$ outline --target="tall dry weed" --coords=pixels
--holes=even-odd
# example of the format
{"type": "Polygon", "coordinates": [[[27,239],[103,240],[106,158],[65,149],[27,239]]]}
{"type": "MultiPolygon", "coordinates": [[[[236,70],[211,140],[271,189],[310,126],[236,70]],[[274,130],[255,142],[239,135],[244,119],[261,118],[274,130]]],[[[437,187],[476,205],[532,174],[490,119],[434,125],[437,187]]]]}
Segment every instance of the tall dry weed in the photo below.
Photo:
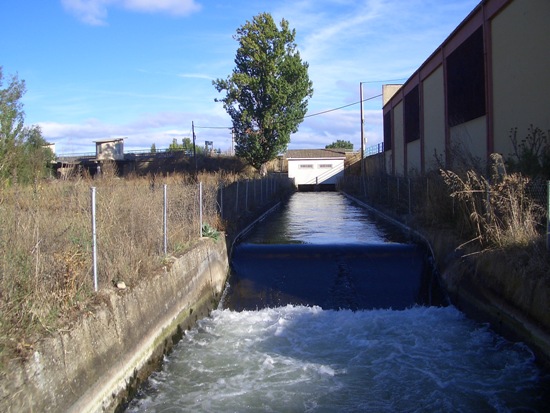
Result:
{"type": "Polygon", "coordinates": [[[457,208],[456,219],[464,234],[480,241],[482,245],[489,247],[505,248],[515,246],[525,246],[535,243],[540,236],[538,227],[545,212],[527,195],[528,178],[518,174],[504,175],[492,183],[483,176],[473,170],[467,171],[465,175],[461,176],[451,170],[442,170],[441,173],[451,192],[451,196],[457,201],[457,208]]]}

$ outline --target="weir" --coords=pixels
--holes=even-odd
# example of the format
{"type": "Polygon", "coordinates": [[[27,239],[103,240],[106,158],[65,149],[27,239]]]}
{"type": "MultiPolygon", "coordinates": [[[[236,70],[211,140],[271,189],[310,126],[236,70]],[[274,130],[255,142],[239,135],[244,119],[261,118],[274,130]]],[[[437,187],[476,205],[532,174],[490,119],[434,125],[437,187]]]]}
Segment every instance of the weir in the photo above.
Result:
{"type": "Polygon", "coordinates": [[[430,253],[426,246],[413,242],[403,233],[403,229],[376,221],[376,217],[341,194],[326,193],[295,193],[289,202],[250,230],[233,249],[230,262],[231,272],[224,308],[240,311],[288,305],[319,306],[324,309],[338,309],[365,310],[387,308],[400,310],[417,305],[439,305],[446,302],[432,267],[430,253]]]}
{"type": "Polygon", "coordinates": [[[447,304],[431,271],[430,254],[421,245],[407,241],[407,236],[383,225],[364,209],[338,193],[295,193],[287,204],[252,229],[232,248],[230,277],[220,307],[184,335],[159,372],[153,374],[148,384],[128,408],[128,412],[183,412],[246,411],[314,412],[541,411],[548,406],[548,379],[535,365],[532,354],[526,346],[508,342],[488,328],[467,318],[455,307],[447,304]]]}
{"type": "Polygon", "coordinates": [[[340,309],[363,310],[382,308],[403,309],[416,305],[435,305],[441,302],[437,280],[433,277],[425,249],[418,245],[390,243],[368,244],[253,244],[243,243],[234,249],[231,262],[230,290],[224,307],[238,311],[289,305],[319,306],[325,309],[340,309]]]}

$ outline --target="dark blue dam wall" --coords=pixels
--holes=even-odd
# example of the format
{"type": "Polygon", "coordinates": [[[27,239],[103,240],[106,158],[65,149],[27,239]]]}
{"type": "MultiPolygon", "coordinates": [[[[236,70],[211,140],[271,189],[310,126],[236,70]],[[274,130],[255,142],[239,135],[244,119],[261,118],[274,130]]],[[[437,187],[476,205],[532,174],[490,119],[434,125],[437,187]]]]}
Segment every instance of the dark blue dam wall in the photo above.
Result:
{"type": "Polygon", "coordinates": [[[316,305],[326,309],[350,309],[354,310],[383,308],[402,309],[417,305],[436,305],[434,291],[437,287],[424,249],[419,245],[382,243],[378,244],[323,245],[303,244],[241,244],[234,248],[231,261],[230,286],[224,307],[239,311],[287,305],[316,305]]]}

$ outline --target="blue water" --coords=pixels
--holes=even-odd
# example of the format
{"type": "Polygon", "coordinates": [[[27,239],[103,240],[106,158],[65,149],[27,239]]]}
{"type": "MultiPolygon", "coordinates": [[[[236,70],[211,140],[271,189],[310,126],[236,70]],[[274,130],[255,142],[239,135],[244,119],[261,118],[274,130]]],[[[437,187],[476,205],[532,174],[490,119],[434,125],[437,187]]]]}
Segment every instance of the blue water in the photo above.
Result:
{"type": "Polygon", "coordinates": [[[219,310],[200,322],[199,326],[186,334],[175,350],[165,362],[163,369],[151,379],[146,393],[128,411],[135,412],[483,412],[543,411],[542,390],[539,371],[535,365],[532,354],[526,346],[508,342],[493,333],[485,326],[474,323],[453,307],[417,307],[402,311],[384,310],[358,311],[327,311],[318,307],[286,306],[277,308],[239,312],[219,310]]]}
{"type": "MultiPolygon", "coordinates": [[[[185,335],[165,361],[162,370],[154,374],[128,408],[129,412],[456,412],[548,412],[548,379],[535,363],[533,353],[523,344],[509,342],[492,332],[488,326],[470,320],[454,307],[412,306],[404,309],[336,310],[313,305],[286,305],[241,312],[221,307],[185,335]]],[[[338,194],[303,193],[294,195],[288,207],[273,219],[288,223],[280,233],[273,233],[277,226],[254,230],[247,242],[271,243],[270,234],[279,242],[284,239],[292,243],[328,243],[332,239],[340,242],[375,243],[391,242],[390,234],[363,211],[338,194]]]]}
{"type": "Polygon", "coordinates": [[[355,205],[349,200],[338,193],[330,192],[319,192],[315,193],[295,193],[282,211],[274,214],[253,229],[251,233],[246,236],[246,243],[271,243],[284,244],[295,243],[318,244],[360,243],[385,243],[390,242],[399,234],[389,233],[390,229],[386,228],[364,209],[355,205]]]}

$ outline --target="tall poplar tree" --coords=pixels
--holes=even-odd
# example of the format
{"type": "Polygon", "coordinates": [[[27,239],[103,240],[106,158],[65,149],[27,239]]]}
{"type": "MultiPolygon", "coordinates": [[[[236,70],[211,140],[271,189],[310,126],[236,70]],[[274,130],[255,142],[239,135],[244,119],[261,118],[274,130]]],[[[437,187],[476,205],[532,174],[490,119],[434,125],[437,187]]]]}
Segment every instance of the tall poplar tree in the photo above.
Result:
{"type": "Polygon", "coordinates": [[[239,44],[235,59],[235,67],[231,75],[226,79],[216,79],[213,84],[219,92],[226,91],[226,96],[222,99],[215,99],[222,102],[233,123],[236,154],[265,175],[266,171],[265,164],[287,149],[291,134],[296,132],[307,111],[308,98],[312,97],[313,89],[308,74],[308,63],[302,61],[295,42],[296,31],[289,28],[289,22],[282,18],[279,29],[269,13],[261,13],[238,29],[234,37],[239,44]]]}

